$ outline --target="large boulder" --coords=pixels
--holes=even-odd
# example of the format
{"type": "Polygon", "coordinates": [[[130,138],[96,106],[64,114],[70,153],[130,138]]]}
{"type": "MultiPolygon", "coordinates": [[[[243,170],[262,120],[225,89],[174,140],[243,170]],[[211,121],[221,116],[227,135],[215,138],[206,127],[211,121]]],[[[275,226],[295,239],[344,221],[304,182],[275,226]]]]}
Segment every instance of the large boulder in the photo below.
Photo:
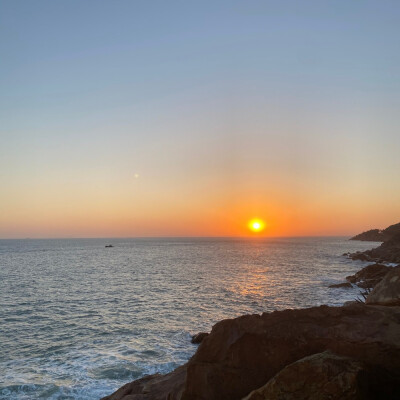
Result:
{"type": "Polygon", "coordinates": [[[347,282],[355,283],[359,286],[365,288],[372,288],[380,282],[383,278],[392,268],[385,265],[376,263],[377,264],[371,264],[365,267],[359,271],[354,275],[346,277],[347,282]]]}
{"type": "Polygon", "coordinates": [[[182,400],[239,400],[253,390],[263,385],[287,365],[304,357],[327,350],[368,363],[400,372],[400,308],[370,307],[362,304],[339,308],[324,306],[299,310],[288,310],[259,315],[249,315],[230,320],[221,321],[214,326],[210,335],[201,345],[187,366],[187,375],[182,400]]]}
{"type": "Polygon", "coordinates": [[[366,304],[375,304],[391,306],[396,305],[400,305],[400,265],[399,267],[393,268],[372,291],[367,297],[366,304]]]}
{"type": "Polygon", "coordinates": [[[362,362],[346,357],[338,356],[328,351],[306,357],[289,365],[282,370],[265,385],[249,394],[242,400],[320,400],[322,399],[341,400],[367,399],[369,382],[367,378],[368,372],[366,367],[362,362]]]}
{"type": "Polygon", "coordinates": [[[389,394],[380,398],[390,399],[400,398],[400,369],[400,307],[369,306],[359,303],[345,307],[333,307],[323,306],[306,309],[278,311],[259,315],[248,315],[219,322],[213,328],[209,336],[199,346],[198,350],[188,363],[168,375],[148,377],[144,382],[137,381],[126,385],[106,400],[240,400],[254,390],[263,386],[280,371],[290,364],[305,357],[328,350],[340,356],[345,356],[387,372],[381,376],[391,376],[389,383],[381,384],[389,394]],[[397,397],[391,397],[391,393],[395,393],[397,397]]]}

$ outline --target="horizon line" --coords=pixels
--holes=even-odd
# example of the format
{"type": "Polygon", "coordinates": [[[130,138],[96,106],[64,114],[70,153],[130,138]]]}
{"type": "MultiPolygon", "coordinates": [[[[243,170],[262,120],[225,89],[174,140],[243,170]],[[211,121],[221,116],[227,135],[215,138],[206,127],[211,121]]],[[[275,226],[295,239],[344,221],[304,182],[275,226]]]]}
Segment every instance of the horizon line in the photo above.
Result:
{"type": "Polygon", "coordinates": [[[247,236],[129,236],[99,237],[95,236],[85,237],[20,237],[0,238],[0,240],[69,240],[92,239],[105,239],[109,240],[116,239],[219,239],[266,239],[289,238],[308,238],[349,237],[353,237],[350,235],[308,235],[272,236],[251,235],[247,236]]]}

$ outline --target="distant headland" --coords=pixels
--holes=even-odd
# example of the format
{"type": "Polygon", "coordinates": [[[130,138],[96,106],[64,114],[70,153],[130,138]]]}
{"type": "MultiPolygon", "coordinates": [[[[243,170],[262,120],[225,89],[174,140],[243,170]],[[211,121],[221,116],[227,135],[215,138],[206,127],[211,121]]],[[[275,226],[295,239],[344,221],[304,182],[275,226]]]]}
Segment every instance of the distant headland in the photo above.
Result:
{"type": "Polygon", "coordinates": [[[371,250],[349,254],[349,257],[355,260],[381,262],[400,263],[400,222],[380,231],[376,229],[365,232],[355,236],[349,240],[374,241],[382,241],[383,243],[378,247],[371,250]]]}
{"type": "Polygon", "coordinates": [[[377,229],[372,229],[356,235],[349,240],[369,241],[384,242],[389,240],[397,234],[400,234],[400,223],[392,225],[387,228],[383,230],[377,229]]]}

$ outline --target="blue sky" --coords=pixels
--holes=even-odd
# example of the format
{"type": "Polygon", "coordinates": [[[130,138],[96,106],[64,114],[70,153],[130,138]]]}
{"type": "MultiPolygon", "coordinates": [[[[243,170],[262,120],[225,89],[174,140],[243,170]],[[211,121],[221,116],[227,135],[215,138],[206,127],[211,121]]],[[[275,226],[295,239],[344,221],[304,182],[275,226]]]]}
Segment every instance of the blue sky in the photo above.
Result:
{"type": "MultiPolygon", "coordinates": [[[[116,235],[196,234],[200,222],[189,216],[198,213],[202,219],[218,219],[218,227],[224,224],[230,228],[210,230],[210,234],[228,234],[235,224],[224,219],[224,209],[250,208],[253,213],[264,213],[279,226],[278,203],[287,209],[293,223],[299,223],[303,215],[315,220],[312,229],[289,231],[296,234],[346,233],[373,224],[385,225],[397,217],[400,197],[398,152],[400,147],[399,128],[400,3],[396,1],[253,1],[181,2],[149,1],[0,1],[0,140],[0,183],[5,192],[0,220],[0,235],[6,237],[33,234],[48,236],[81,235],[106,235],[109,229],[116,235]],[[102,229],[89,222],[75,229],[63,225],[65,209],[72,220],[80,220],[98,198],[108,200],[97,209],[91,220],[106,218],[102,229]],[[321,215],[332,215],[333,203],[342,208],[348,205],[344,218],[350,221],[347,225],[321,215]],[[110,207],[123,209],[133,223],[119,231],[122,216],[110,214],[110,207]],[[168,212],[191,227],[188,231],[167,219],[168,212]],[[143,216],[156,215],[160,222],[147,225],[143,216]],[[134,174],[140,175],[140,188],[130,188],[134,174]],[[361,209],[356,207],[356,199],[370,197],[361,209]],[[179,212],[190,201],[194,206],[179,212]]],[[[197,234],[208,233],[205,226],[197,234]]]]}

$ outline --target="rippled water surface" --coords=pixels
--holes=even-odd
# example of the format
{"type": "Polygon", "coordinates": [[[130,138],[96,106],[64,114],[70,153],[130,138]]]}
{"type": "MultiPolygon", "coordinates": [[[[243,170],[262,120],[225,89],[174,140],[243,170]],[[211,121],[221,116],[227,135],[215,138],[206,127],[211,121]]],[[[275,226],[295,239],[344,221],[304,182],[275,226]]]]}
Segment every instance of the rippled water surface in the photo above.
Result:
{"type": "Polygon", "coordinates": [[[234,317],[244,313],[259,313],[278,309],[307,307],[322,304],[339,305],[358,296],[358,289],[327,289],[328,284],[340,282],[366,264],[359,262],[352,262],[341,256],[344,252],[373,248],[377,243],[350,242],[344,238],[285,238],[281,239],[111,239],[47,240],[0,240],[0,399],[97,399],[111,392],[126,382],[150,373],[170,371],[187,360],[197,348],[190,343],[190,335],[200,330],[209,330],[214,323],[221,319],[234,317]],[[113,243],[114,248],[104,248],[107,243],[113,243]]]}

